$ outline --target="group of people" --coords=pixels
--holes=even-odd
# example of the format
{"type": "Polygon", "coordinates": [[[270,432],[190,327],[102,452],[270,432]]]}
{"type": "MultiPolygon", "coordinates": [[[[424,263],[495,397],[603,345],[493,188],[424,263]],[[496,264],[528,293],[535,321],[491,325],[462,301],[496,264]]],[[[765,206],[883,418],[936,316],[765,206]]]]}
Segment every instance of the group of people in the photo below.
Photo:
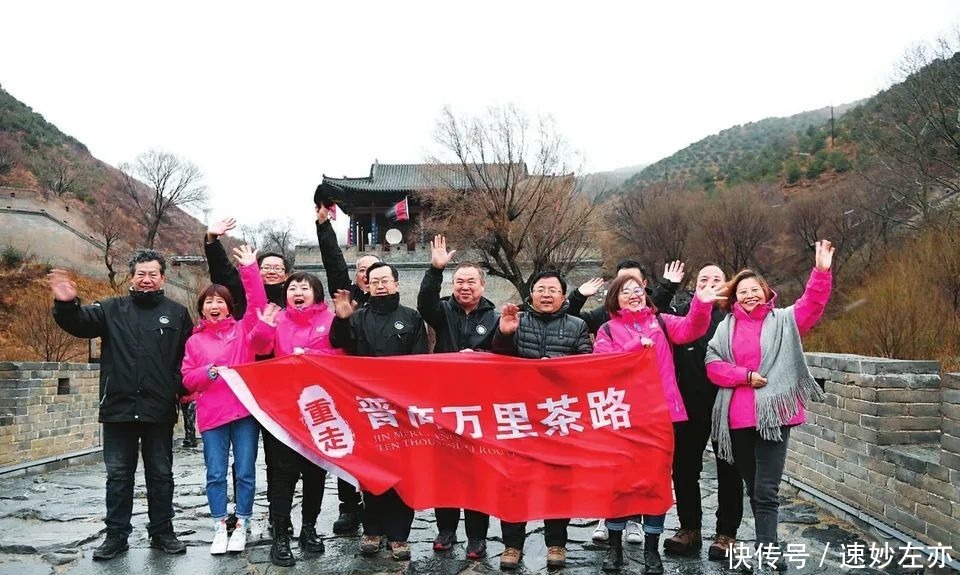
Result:
{"type": "MultiPolygon", "coordinates": [[[[832,247],[826,240],[816,244],[815,266],[802,296],[792,307],[776,308],[776,296],[759,273],[745,269],[728,281],[719,266],[707,265],[698,271],[694,297],[685,305],[670,307],[684,274],[681,262],[668,263],[661,282],[652,282],[639,262],[622,261],[599,309],[583,311],[584,303],[604,286],[602,279],[589,280],[567,296],[567,283],[557,271],[543,271],[530,279],[530,297],[521,305],[497,305],[484,297],[485,275],[479,264],[459,263],[452,272],[453,295],[440,297],[444,274],[454,255],[441,235],[431,242],[431,264],[421,281],[416,310],[400,305],[398,269],[374,255],[358,256],[352,282],[325,205],[315,205],[316,227],[331,303],[319,278],[306,272],[293,272],[283,256],[242,246],[233,250],[234,266],[219,239],[237,224],[229,218],[210,226],[204,242],[212,282],[197,298],[198,323],[194,325],[186,308],[164,296],[165,262],[161,253],[139,250],[130,262],[130,294],[82,306],[68,274],[60,269],[49,273],[56,323],[76,337],[102,337],[100,421],[106,470],[106,539],[94,552],[94,559],[109,559],[127,549],[138,447],[144,460],[148,499],[150,545],[172,554],[186,551],[173,530],[172,438],[179,399],[193,394],[206,467],[206,491],[213,523],[212,554],[243,551],[253,510],[259,438],[263,439],[274,565],[295,565],[291,511],[297,481],[302,481],[302,522],[297,540],[303,553],[323,553],[324,545],[316,530],[326,473],[258,424],[220,375],[220,369],[264,358],[294,354],[389,356],[428,353],[427,325],[436,333],[433,353],[484,351],[533,359],[592,353],[628,352],[652,347],[675,436],[673,475],[680,529],[662,545],[667,553],[697,553],[702,545],[702,514],[699,481],[706,442],[713,437],[720,486],[716,533],[708,553],[712,560],[731,554],[742,515],[743,482],[747,488],[756,521],[757,544],[777,545],[778,491],[791,427],[803,422],[803,405],[821,393],[803,361],[800,337],[820,319],[830,294],[832,247]],[[228,461],[232,449],[235,514],[228,515],[228,461]]],[[[374,555],[386,546],[395,560],[410,559],[409,535],[415,512],[392,490],[376,496],[339,480],[340,515],[331,527],[336,534],[352,534],[362,525],[361,554],[374,555]]],[[[601,520],[593,538],[609,543],[601,569],[616,572],[624,565],[623,540],[644,543],[645,573],[664,573],[659,550],[665,515],[601,520]]],[[[521,561],[527,524],[502,522],[501,569],[516,569],[521,561]]],[[[544,520],[548,567],[565,565],[568,518],[544,520]]],[[[490,516],[466,508],[467,558],[484,558],[490,516]]],[[[456,543],[461,509],[437,509],[436,551],[450,550],[456,543]]]]}

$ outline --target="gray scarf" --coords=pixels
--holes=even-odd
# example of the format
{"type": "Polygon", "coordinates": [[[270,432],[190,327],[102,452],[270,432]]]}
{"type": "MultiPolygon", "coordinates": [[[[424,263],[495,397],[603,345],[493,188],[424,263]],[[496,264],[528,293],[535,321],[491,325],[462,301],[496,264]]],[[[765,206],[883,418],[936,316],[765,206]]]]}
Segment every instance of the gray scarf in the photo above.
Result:
{"type": "MultiPolygon", "coordinates": [[[[755,389],[756,427],[764,440],[782,441],[781,426],[786,425],[798,412],[800,407],[812,400],[823,399],[824,393],[811,375],[806,363],[793,306],[771,310],[763,320],[760,342],[761,360],[758,372],[769,380],[764,387],[755,389]]],[[[718,456],[725,461],[733,462],[729,423],[729,410],[734,388],[720,388],[714,404],[712,418],[712,439],[718,443],[718,456]]],[[[731,312],[719,325],[708,345],[705,360],[707,364],[719,360],[733,363],[732,343],[735,319],[731,312]]]]}

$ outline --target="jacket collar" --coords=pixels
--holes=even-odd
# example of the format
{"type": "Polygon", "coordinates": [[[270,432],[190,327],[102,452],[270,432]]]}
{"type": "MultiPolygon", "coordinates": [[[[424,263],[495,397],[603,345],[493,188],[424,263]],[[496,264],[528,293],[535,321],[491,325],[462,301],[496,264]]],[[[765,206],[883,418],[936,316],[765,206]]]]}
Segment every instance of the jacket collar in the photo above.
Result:
{"type": "Polygon", "coordinates": [[[399,307],[400,301],[400,296],[399,292],[391,295],[381,296],[371,296],[366,305],[375,312],[383,314],[389,313],[394,311],[399,307]]]}
{"type": "Polygon", "coordinates": [[[129,294],[132,300],[137,306],[149,308],[155,307],[161,303],[165,297],[163,289],[152,291],[139,291],[130,287],[129,294]]]}
{"type": "Polygon", "coordinates": [[[733,306],[733,314],[736,319],[759,320],[764,319],[769,312],[774,309],[778,298],[777,292],[773,292],[771,298],[766,302],[757,306],[749,313],[744,310],[739,302],[735,302],[733,306]]]}
{"type": "Polygon", "coordinates": [[[550,313],[546,313],[535,310],[529,297],[524,304],[524,310],[534,316],[544,319],[553,319],[566,314],[570,305],[568,300],[564,300],[561,306],[557,311],[550,313]]]}
{"type": "Polygon", "coordinates": [[[198,333],[205,331],[212,333],[221,333],[232,329],[237,323],[236,319],[232,315],[216,322],[212,322],[202,317],[194,328],[193,333],[198,333]]]}
{"type": "Polygon", "coordinates": [[[289,307],[285,309],[286,316],[293,322],[300,325],[308,324],[317,316],[327,311],[328,307],[325,302],[319,302],[301,309],[289,307]]]}

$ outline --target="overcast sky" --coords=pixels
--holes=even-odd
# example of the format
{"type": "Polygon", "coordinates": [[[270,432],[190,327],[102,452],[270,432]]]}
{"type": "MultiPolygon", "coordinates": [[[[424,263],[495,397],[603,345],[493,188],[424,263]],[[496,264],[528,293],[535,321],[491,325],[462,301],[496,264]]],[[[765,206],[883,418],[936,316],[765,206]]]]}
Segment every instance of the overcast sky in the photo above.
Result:
{"type": "Polygon", "coordinates": [[[434,150],[432,131],[445,104],[459,113],[476,113],[492,105],[514,103],[531,114],[550,114],[591,172],[656,161],[706,136],[737,124],[863,99],[888,86],[907,48],[952,33],[960,21],[960,2],[948,0],[854,1],[552,2],[293,2],[285,3],[207,2],[48,2],[32,0],[4,4],[0,51],[0,85],[88,147],[96,157],[115,166],[154,146],[183,155],[201,167],[211,193],[211,219],[231,215],[249,224],[267,217],[295,218],[304,238],[312,234],[312,192],[322,176],[365,176],[375,158],[382,163],[417,163],[434,150]]]}

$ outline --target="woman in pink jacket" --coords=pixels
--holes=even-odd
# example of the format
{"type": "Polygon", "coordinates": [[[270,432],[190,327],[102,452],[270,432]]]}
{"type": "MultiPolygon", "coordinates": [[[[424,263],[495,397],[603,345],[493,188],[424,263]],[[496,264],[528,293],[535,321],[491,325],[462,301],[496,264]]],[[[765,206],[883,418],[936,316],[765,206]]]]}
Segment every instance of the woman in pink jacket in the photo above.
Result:
{"type": "MultiPolygon", "coordinates": [[[[291,521],[291,509],[297,481],[302,477],[305,485],[309,483],[320,488],[306,491],[301,505],[302,523],[299,539],[301,550],[312,553],[323,553],[326,547],[316,531],[316,521],[320,512],[326,471],[278,440],[271,433],[264,433],[264,444],[267,464],[272,473],[268,484],[268,496],[271,518],[274,528],[274,540],[270,553],[271,561],[278,566],[293,566],[296,560],[290,548],[290,541],[286,534],[291,521]]],[[[295,272],[288,277],[284,285],[286,307],[278,313],[268,352],[272,351],[275,356],[298,354],[344,355],[342,351],[331,347],[329,337],[334,314],[324,301],[323,284],[315,275],[304,272],[295,272]]]]}
{"type": "MultiPolygon", "coordinates": [[[[633,276],[625,275],[615,279],[606,295],[605,306],[611,319],[598,330],[593,353],[629,352],[652,347],[656,353],[661,383],[669,412],[674,423],[685,421],[687,417],[676,379],[671,345],[689,343],[705,335],[709,327],[713,303],[717,298],[716,290],[707,286],[698,290],[685,317],[660,315],[642,285],[633,276]]],[[[643,515],[642,524],[645,537],[644,548],[645,574],[660,574],[664,572],[659,550],[659,538],[664,529],[665,514],[655,516],[643,515]]],[[[628,517],[605,520],[608,532],[609,551],[603,562],[603,571],[619,571],[623,565],[622,536],[628,517]]]]}
{"type": "MultiPolygon", "coordinates": [[[[708,346],[705,362],[708,376],[714,384],[721,387],[714,406],[713,419],[713,439],[718,443],[719,457],[735,463],[746,484],[755,519],[757,543],[772,560],[777,559],[779,491],[791,428],[805,421],[804,403],[823,397],[823,393],[807,368],[800,338],[810,330],[821,317],[829,299],[832,285],[831,265],[834,249],[828,240],[816,242],[815,264],[803,294],[791,307],[775,308],[776,295],[761,276],[752,270],[742,270],[727,285],[727,293],[737,297],[726,318],[721,322],[708,346]]],[[[768,572],[770,565],[758,558],[755,573],[768,572]]],[[[779,570],[786,570],[786,561],[770,561],[779,570]]]]}
{"type": "Polygon", "coordinates": [[[228,288],[217,284],[210,285],[198,297],[197,308],[202,317],[188,341],[182,366],[183,382],[188,391],[197,395],[197,424],[202,437],[207,480],[206,492],[215,530],[210,550],[212,554],[243,551],[248,527],[253,510],[259,425],[218,373],[221,367],[253,362],[254,356],[269,348],[271,332],[265,328],[274,321],[279,308],[272,305],[265,310],[266,296],[256,259],[256,252],[246,246],[234,250],[247,298],[249,312],[239,322],[232,317],[233,301],[228,288]],[[235,460],[237,526],[228,541],[226,520],[227,516],[226,474],[231,444],[235,460]]]}

